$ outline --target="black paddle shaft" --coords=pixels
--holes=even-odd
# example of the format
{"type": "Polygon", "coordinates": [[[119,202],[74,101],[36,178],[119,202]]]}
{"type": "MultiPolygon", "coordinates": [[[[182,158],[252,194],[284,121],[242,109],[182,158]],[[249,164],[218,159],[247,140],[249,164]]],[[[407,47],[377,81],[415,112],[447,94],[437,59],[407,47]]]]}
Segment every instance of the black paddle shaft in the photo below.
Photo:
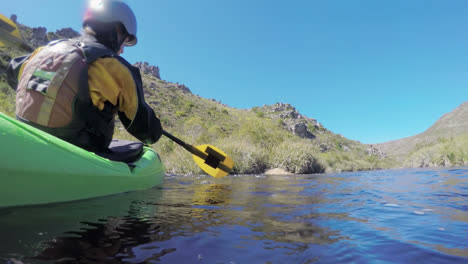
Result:
{"type": "Polygon", "coordinates": [[[208,150],[208,155],[205,153],[196,148],[189,144],[188,144],[181,140],[164,130],[163,131],[163,135],[164,135],[172,140],[193,154],[199,157],[204,160],[206,164],[216,169],[216,168],[220,168],[221,170],[229,172],[231,169],[223,164],[222,163],[225,159],[225,157],[214,150],[210,148],[208,150]]]}
{"type": "Polygon", "coordinates": [[[164,130],[163,129],[163,134],[167,137],[169,138],[193,154],[203,159],[207,159],[207,155],[201,151],[189,144],[188,144],[181,140],[164,130]]]}

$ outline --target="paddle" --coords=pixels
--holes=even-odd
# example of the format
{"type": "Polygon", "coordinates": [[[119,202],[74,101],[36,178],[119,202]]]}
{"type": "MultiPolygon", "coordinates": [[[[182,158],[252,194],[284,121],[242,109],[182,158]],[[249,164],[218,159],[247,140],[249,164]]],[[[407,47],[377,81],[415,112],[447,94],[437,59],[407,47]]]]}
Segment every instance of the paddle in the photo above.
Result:
{"type": "Polygon", "coordinates": [[[15,22],[0,14],[0,46],[4,46],[9,45],[17,46],[28,52],[32,52],[34,49],[29,46],[22,40],[20,32],[15,22]]]}
{"type": "Polygon", "coordinates": [[[188,144],[167,132],[163,130],[163,135],[164,135],[186,149],[193,154],[193,158],[199,167],[208,174],[214,177],[219,178],[223,177],[229,174],[232,169],[234,165],[233,160],[222,151],[215,147],[207,144],[198,146],[193,146],[188,144]]]}

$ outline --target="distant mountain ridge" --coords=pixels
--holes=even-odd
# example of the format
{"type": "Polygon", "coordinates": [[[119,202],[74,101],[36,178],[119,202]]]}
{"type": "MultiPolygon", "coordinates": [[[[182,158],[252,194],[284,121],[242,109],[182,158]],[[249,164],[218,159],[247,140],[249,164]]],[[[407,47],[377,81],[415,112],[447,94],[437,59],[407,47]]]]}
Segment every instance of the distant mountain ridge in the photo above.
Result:
{"type": "Polygon", "coordinates": [[[452,111],[444,115],[425,131],[419,134],[409,137],[401,139],[378,144],[374,144],[378,148],[392,156],[403,156],[413,150],[418,146],[436,143],[437,139],[455,137],[468,134],[468,101],[463,103],[452,111]]]}
{"type": "Polygon", "coordinates": [[[426,131],[424,133],[433,135],[438,136],[436,135],[447,137],[458,136],[465,133],[468,133],[468,101],[463,103],[458,107],[451,112],[444,115],[432,126],[426,131]]]}

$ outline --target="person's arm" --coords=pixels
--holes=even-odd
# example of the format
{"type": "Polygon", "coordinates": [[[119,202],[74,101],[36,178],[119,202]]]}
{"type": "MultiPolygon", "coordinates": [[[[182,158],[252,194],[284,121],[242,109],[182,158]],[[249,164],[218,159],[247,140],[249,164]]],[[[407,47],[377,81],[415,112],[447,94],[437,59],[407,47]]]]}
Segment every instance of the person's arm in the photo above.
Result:
{"type": "Polygon", "coordinates": [[[117,107],[119,117],[127,131],[141,141],[147,144],[155,143],[162,136],[162,130],[160,122],[153,111],[144,100],[144,95],[141,76],[138,68],[134,67],[122,58],[100,58],[90,65],[88,80],[91,98],[95,106],[102,110],[106,101],[117,107]]]}
{"type": "Polygon", "coordinates": [[[137,99],[138,105],[136,114],[134,120],[129,120],[124,113],[119,111],[119,117],[122,122],[126,128],[128,132],[143,142],[148,144],[152,144],[158,141],[162,134],[162,129],[161,124],[159,118],[155,114],[153,110],[146,102],[144,98],[144,94],[142,81],[139,69],[131,65],[126,61],[123,58],[119,57],[119,61],[121,61],[131,72],[136,85],[137,99]]]}
{"type": "Polygon", "coordinates": [[[30,58],[31,54],[30,54],[23,56],[14,58],[10,61],[6,72],[7,76],[7,82],[11,88],[15,90],[16,91],[18,83],[18,81],[22,67],[26,61],[30,58]]]}
{"type": "Polygon", "coordinates": [[[29,58],[37,54],[42,48],[41,46],[40,48],[36,49],[33,53],[18,57],[13,58],[9,63],[9,64],[6,71],[7,81],[10,87],[16,91],[19,80],[21,76],[22,70],[25,64],[29,58]]]}

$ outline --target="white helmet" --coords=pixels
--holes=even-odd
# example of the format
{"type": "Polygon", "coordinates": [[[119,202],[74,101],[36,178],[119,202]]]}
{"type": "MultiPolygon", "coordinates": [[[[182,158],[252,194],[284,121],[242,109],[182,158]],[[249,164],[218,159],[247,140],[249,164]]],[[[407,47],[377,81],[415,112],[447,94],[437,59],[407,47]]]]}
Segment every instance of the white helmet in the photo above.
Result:
{"type": "Polygon", "coordinates": [[[123,2],[119,0],[88,0],[88,4],[83,18],[83,25],[87,24],[87,22],[101,22],[105,23],[120,22],[125,28],[129,34],[130,40],[124,44],[127,46],[133,46],[137,43],[137,39],[136,35],[137,31],[137,25],[135,16],[133,12],[128,5],[123,2]]]}

